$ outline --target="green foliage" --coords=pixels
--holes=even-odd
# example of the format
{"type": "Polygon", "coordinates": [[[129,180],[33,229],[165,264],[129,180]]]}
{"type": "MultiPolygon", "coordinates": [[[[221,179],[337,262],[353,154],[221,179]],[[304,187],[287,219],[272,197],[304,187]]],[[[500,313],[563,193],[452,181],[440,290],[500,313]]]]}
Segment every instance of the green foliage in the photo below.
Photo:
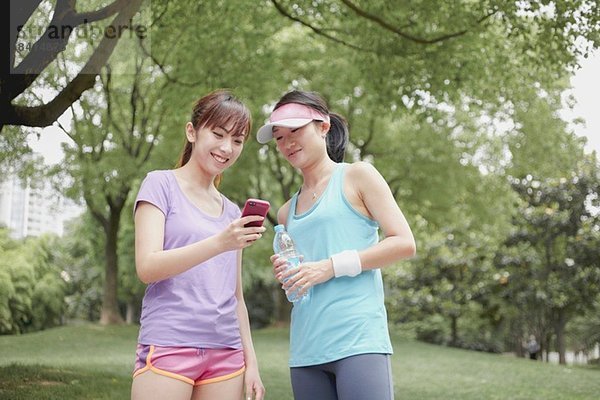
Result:
{"type": "MultiPolygon", "coordinates": [[[[596,263],[598,259],[597,246],[599,237],[597,233],[598,217],[592,213],[590,206],[595,206],[598,196],[599,183],[597,173],[584,171],[567,179],[540,181],[530,176],[524,179],[514,181],[513,186],[524,201],[519,208],[520,215],[515,221],[516,232],[507,241],[508,246],[524,243],[527,248],[536,248],[537,262],[521,264],[520,266],[535,271],[533,278],[544,279],[548,293],[535,295],[545,300],[553,308],[567,308],[571,298],[575,307],[579,310],[579,300],[585,301],[581,305],[592,302],[599,289],[600,277],[596,263]]],[[[516,259],[510,264],[517,266],[516,259]]]]}
{"type": "Polygon", "coordinates": [[[0,284],[3,288],[0,298],[0,333],[20,333],[48,328],[61,324],[64,313],[66,288],[55,260],[55,256],[59,248],[57,238],[53,236],[43,236],[39,238],[31,238],[24,241],[15,242],[2,240],[0,244],[0,284]]]}
{"type": "Polygon", "coordinates": [[[598,214],[592,211],[598,204],[600,181],[597,163],[593,155],[585,158],[570,176],[557,179],[538,179],[529,175],[523,179],[514,179],[511,184],[520,197],[518,212],[513,221],[515,229],[505,242],[508,248],[499,252],[496,265],[507,279],[506,287],[500,292],[502,297],[521,308],[523,313],[538,314],[529,326],[530,331],[547,338],[553,331],[557,336],[559,352],[564,353],[564,332],[566,324],[577,314],[590,310],[597,310],[594,302],[600,292],[600,270],[598,266],[600,237],[598,233],[600,222],[598,214]]]}
{"type": "Polygon", "coordinates": [[[573,349],[587,353],[594,349],[600,342],[600,316],[597,310],[600,310],[600,294],[596,300],[593,308],[582,314],[575,317],[569,324],[567,328],[569,340],[573,349]]]}
{"type": "Polygon", "coordinates": [[[33,267],[27,260],[25,254],[14,250],[5,253],[0,263],[0,268],[7,272],[10,277],[14,291],[8,302],[11,311],[10,330],[3,333],[15,333],[24,332],[31,323],[32,295],[35,282],[35,275],[33,267]]]}
{"type": "Polygon", "coordinates": [[[515,129],[508,135],[506,140],[511,156],[511,163],[506,173],[517,178],[523,178],[529,175],[547,178],[559,178],[569,176],[577,167],[578,162],[583,158],[583,139],[568,131],[566,124],[560,117],[559,113],[563,107],[561,99],[561,90],[554,89],[548,93],[532,93],[530,99],[515,104],[514,115],[515,129]]]}
{"type": "Polygon", "coordinates": [[[61,320],[64,314],[65,304],[65,283],[56,274],[46,273],[41,279],[37,281],[32,294],[32,321],[31,330],[39,330],[50,327],[60,325],[62,321],[61,320]]]}
{"type": "Polygon", "coordinates": [[[480,308],[479,304],[489,302],[492,269],[491,258],[493,242],[484,233],[473,230],[436,232],[421,243],[418,256],[408,264],[385,271],[386,284],[390,286],[388,304],[393,320],[400,322],[414,320],[423,321],[424,329],[417,331],[417,337],[437,343],[447,343],[457,346],[465,346],[466,341],[460,335],[462,328],[461,318],[473,314],[473,308],[480,308]],[[446,326],[443,330],[438,327],[442,320],[446,326]],[[430,323],[432,317],[436,324],[430,323]]]}
{"type": "Polygon", "coordinates": [[[15,291],[10,274],[5,269],[0,269],[0,333],[9,333],[13,331],[13,324],[11,308],[11,300],[15,295],[15,291]]]}
{"type": "Polygon", "coordinates": [[[25,245],[30,248],[29,253],[35,269],[35,283],[31,297],[32,308],[31,309],[31,325],[27,330],[40,330],[59,325],[61,324],[64,316],[65,306],[66,284],[61,274],[62,271],[58,262],[59,254],[61,247],[59,237],[51,235],[28,240],[25,245]]]}
{"type": "Polygon", "coordinates": [[[113,74],[111,63],[106,66],[97,85],[83,95],[73,112],[74,116],[72,129],[65,132],[74,140],[74,146],[65,146],[66,165],[56,166],[51,173],[68,196],[77,200],[83,198],[90,213],[103,234],[105,278],[101,317],[104,323],[122,322],[118,303],[119,233],[123,211],[134,184],[143,172],[157,143],[163,138],[159,129],[167,111],[162,105],[161,93],[166,81],[154,75],[159,68],[151,64],[150,57],[134,54],[129,61],[134,74],[113,74]]]}
{"type": "Polygon", "coordinates": [[[418,322],[415,329],[415,337],[419,340],[429,343],[438,344],[446,344],[450,333],[447,323],[441,315],[432,314],[423,320],[418,322]]]}
{"type": "Polygon", "coordinates": [[[66,305],[65,315],[67,319],[95,321],[99,318],[102,300],[103,254],[102,250],[103,246],[102,238],[98,234],[97,226],[90,215],[86,213],[80,219],[73,221],[65,227],[65,235],[61,241],[61,257],[59,261],[60,266],[66,278],[67,287],[65,299],[66,305]]]}
{"type": "Polygon", "coordinates": [[[7,171],[11,169],[18,171],[25,169],[21,164],[30,156],[32,152],[31,149],[23,139],[24,134],[20,128],[11,126],[2,129],[2,135],[0,135],[0,170],[7,171]]]}
{"type": "Polygon", "coordinates": [[[345,58],[349,58],[364,79],[354,83],[366,92],[373,92],[383,104],[394,104],[401,108],[403,103],[421,103],[424,91],[440,101],[456,104],[481,102],[497,106],[518,98],[523,91],[539,81],[543,87],[551,84],[571,66],[575,65],[577,57],[590,51],[598,41],[598,21],[597,4],[593,1],[562,1],[549,4],[544,1],[517,2],[496,0],[476,2],[468,1],[437,3],[414,1],[398,3],[378,2],[323,1],[325,2],[271,0],[282,14],[309,27],[306,31],[313,33],[329,48],[346,50],[345,58]],[[576,40],[586,38],[591,41],[589,46],[576,46],[576,40]]]}
{"type": "MultiPolygon", "coordinates": [[[[119,286],[110,293],[118,307],[128,307],[133,321],[144,290],[135,273],[133,223],[130,211],[134,193],[147,170],[173,168],[184,141],[183,131],[195,99],[219,87],[229,87],[250,106],[257,127],[280,95],[293,87],[323,92],[333,110],[347,117],[351,127],[351,144],[346,159],[371,161],[385,177],[416,235],[418,258],[384,270],[390,319],[397,322],[417,321],[424,335],[429,321],[434,334],[456,345],[497,347],[491,337],[503,336],[508,347],[526,330],[548,331],[553,320],[535,310],[549,306],[571,309],[569,317],[598,307],[579,300],[581,293],[594,297],[598,252],[597,224],[570,192],[591,176],[576,167],[584,155],[580,139],[568,132],[558,113],[566,80],[578,57],[599,44],[597,3],[589,0],[508,2],[495,0],[446,2],[324,1],[154,1],[150,2],[151,48],[126,47],[129,57],[110,60],[93,87],[72,106],[73,123],[61,125],[75,143],[65,147],[66,160],[52,171],[55,180],[71,198],[85,198],[89,213],[60,242],[29,242],[26,251],[0,234],[0,328],[4,332],[57,323],[60,310],[69,318],[96,320],[99,316],[103,282],[109,255],[114,255],[119,286]],[[507,174],[521,181],[547,183],[553,199],[530,207],[510,186],[507,174]],[[544,246],[553,231],[556,237],[550,249],[554,259],[547,276],[543,273],[547,257],[544,246]],[[524,237],[501,247],[513,228],[524,237]],[[66,293],[66,309],[56,299],[62,291],[66,293]],[[23,266],[17,270],[5,266],[4,259],[23,266]],[[564,281],[577,281],[574,288],[565,288],[564,281]],[[43,313],[52,313],[44,323],[38,319],[43,313]],[[589,47],[577,44],[588,38],[589,47]]],[[[248,196],[268,199],[272,205],[267,228],[273,227],[277,210],[299,187],[300,177],[270,145],[259,145],[251,136],[238,163],[225,173],[221,190],[240,206],[248,196]]],[[[259,327],[285,318],[288,306],[273,278],[269,261],[271,236],[267,236],[245,252],[243,282],[252,323],[259,327]]],[[[80,65],[91,51],[90,45],[79,52],[70,46],[55,66],[48,68],[19,102],[24,105],[38,104],[34,89],[60,90],[73,74],[70,64],[80,65]]],[[[29,150],[23,139],[29,131],[4,127],[0,141],[0,163],[31,174],[33,162],[19,168],[29,150]]]]}

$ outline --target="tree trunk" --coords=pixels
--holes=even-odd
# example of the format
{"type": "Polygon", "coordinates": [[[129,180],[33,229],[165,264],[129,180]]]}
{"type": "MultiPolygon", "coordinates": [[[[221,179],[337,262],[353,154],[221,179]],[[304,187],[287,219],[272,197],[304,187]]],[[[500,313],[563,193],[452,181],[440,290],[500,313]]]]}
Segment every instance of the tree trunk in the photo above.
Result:
{"type": "Polygon", "coordinates": [[[547,331],[543,331],[545,332],[540,334],[543,339],[541,342],[541,346],[540,353],[544,354],[543,361],[549,362],[549,354],[552,347],[552,334],[549,332],[553,329],[551,328],[553,327],[549,326],[547,331]]]}
{"type": "MultiPolygon", "coordinates": [[[[518,357],[525,357],[525,354],[523,340],[524,334],[522,321],[519,319],[513,319],[510,323],[510,332],[513,350],[518,357]]],[[[502,335],[499,332],[498,335],[502,335]]]]}
{"type": "Polygon", "coordinates": [[[453,346],[457,346],[458,344],[458,329],[457,325],[458,317],[454,316],[451,316],[451,345],[453,346]]]}
{"type": "Polygon", "coordinates": [[[129,324],[133,324],[137,322],[137,309],[138,309],[137,305],[133,301],[129,301],[127,304],[126,313],[126,323],[129,324]]]}
{"type": "Polygon", "coordinates": [[[559,355],[559,364],[566,365],[566,352],[565,333],[565,329],[567,320],[566,316],[566,312],[563,308],[558,311],[558,319],[555,325],[555,331],[557,343],[557,348],[559,355]]]}
{"type": "Polygon", "coordinates": [[[105,278],[103,294],[103,301],[100,322],[101,325],[121,324],[124,322],[119,310],[117,298],[118,280],[118,268],[117,241],[120,222],[120,210],[116,210],[111,208],[107,226],[105,230],[106,235],[105,250],[106,263],[105,266],[105,278]]]}

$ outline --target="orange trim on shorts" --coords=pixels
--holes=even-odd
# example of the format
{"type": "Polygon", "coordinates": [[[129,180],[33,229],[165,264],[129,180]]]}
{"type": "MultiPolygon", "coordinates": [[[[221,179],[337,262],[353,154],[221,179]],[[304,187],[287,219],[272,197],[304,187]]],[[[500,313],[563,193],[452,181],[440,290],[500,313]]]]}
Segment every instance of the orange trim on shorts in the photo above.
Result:
{"type": "Polygon", "coordinates": [[[134,378],[142,373],[147,371],[150,370],[149,359],[154,350],[154,346],[151,346],[149,353],[146,360],[146,366],[134,372],[133,377],[134,378]]]}
{"type": "Polygon", "coordinates": [[[194,386],[197,386],[207,384],[214,383],[231,379],[244,373],[246,368],[244,365],[241,369],[232,373],[218,377],[206,379],[204,380],[200,380],[195,383],[194,386]]]}
{"type": "Polygon", "coordinates": [[[155,346],[150,344],[150,349],[146,359],[146,366],[138,370],[133,374],[133,378],[147,371],[151,371],[157,374],[165,376],[182,381],[189,384],[196,386],[224,381],[238,376],[244,373],[246,368],[245,364],[240,370],[223,376],[201,380],[196,382],[191,379],[181,375],[166,371],[157,368],[152,365],[151,358],[155,350],[155,346]]]}
{"type": "Polygon", "coordinates": [[[189,384],[194,385],[195,383],[193,380],[184,376],[170,372],[162,370],[153,366],[151,360],[153,354],[155,349],[155,345],[150,345],[150,349],[146,359],[146,366],[135,372],[133,376],[134,378],[144,372],[149,370],[157,374],[161,375],[182,381],[189,384]]]}

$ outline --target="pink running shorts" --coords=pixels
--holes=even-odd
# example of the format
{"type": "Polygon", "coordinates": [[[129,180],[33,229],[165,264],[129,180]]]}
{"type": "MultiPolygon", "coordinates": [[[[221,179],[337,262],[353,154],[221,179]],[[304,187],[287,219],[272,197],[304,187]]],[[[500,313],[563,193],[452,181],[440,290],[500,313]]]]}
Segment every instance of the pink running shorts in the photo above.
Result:
{"type": "Polygon", "coordinates": [[[144,372],[149,371],[185,382],[194,385],[200,385],[227,380],[242,374],[245,370],[243,350],[239,349],[214,349],[179,347],[168,347],[138,344],[136,351],[136,361],[133,376],[134,378],[144,372]]]}

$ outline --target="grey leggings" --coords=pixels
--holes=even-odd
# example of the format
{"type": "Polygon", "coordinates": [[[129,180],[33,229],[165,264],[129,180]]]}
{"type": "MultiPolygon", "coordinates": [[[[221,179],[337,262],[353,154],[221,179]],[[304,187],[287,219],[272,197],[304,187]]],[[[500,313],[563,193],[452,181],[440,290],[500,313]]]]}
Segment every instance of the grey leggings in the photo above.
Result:
{"type": "Polygon", "coordinates": [[[295,400],[393,400],[394,396],[391,369],[391,360],[389,354],[362,354],[323,364],[305,367],[297,367],[291,368],[291,380],[295,400]]]}

